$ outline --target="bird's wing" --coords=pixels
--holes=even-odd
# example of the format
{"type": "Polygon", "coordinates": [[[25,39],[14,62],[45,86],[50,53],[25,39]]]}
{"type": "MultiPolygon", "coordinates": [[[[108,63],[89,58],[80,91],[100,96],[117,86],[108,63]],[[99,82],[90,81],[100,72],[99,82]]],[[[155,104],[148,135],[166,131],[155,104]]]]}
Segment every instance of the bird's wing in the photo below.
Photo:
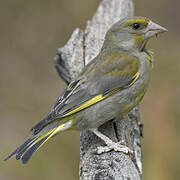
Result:
{"type": "Polygon", "coordinates": [[[104,66],[98,66],[98,63],[92,68],[92,64],[90,64],[91,67],[88,68],[83,72],[78,80],[71,82],[67,88],[57,101],[50,112],[44,119],[34,126],[31,130],[33,134],[37,134],[40,131],[47,125],[55,121],[60,120],[64,117],[66,117],[78,112],[104,99],[117,92],[134,84],[134,82],[138,79],[139,75],[139,71],[140,65],[139,60],[135,57],[131,55],[126,54],[122,57],[116,56],[106,56],[106,59],[104,61],[104,66]]]}

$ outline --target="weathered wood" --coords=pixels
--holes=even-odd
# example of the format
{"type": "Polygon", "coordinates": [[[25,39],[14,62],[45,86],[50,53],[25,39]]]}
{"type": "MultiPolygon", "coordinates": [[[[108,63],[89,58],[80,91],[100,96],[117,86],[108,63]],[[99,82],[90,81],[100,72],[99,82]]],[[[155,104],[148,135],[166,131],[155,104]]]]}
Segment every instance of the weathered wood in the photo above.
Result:
{"type": "MultiPolygon", "coordinates": [[[[126,145],[135,151],[134,156],[130,155],[126,155],[122,153],[113,151],[101,154],[101,155],[95,153],[98,146],[103,145],[103,143],[100,139],[90,132],[86,130],[81,132],[80,147],[80,167],[79,174],[81,180],[100,180],[102,179],[107,180],[111,179],[120,180],[140,180],[142,175],[141,148],[139,120],[140,122],[138,106],[136,108],[123,118],[111,121],[103,125],[99,130],[115,141],[124,140],[126,145]]],[[[80,73],[84,66],[88,64],[99,52],[103,43],[105,34],[112,24],[113,24],[119,20],[128,16],[132,16],[134,13],[133,0],[103,0],[97,10],[91,21],[88,21],[87,26],[85,30],[76,29],[73,33],[70,39],[64,47],[58,49],[56,57],[54,59],[56,68],[60,76],[68,83],[80,73]]]]}

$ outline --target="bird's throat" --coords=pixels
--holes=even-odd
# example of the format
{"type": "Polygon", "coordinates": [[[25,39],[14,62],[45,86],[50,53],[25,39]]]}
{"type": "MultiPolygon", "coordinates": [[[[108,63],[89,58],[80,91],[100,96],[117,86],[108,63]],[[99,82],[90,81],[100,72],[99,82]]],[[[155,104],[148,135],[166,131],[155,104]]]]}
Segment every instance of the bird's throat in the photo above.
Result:
{"type": "Polygon", "coordinates": [[[147,40],[144,40],[141,45],[140,48],[140,52],[144,52],[147,44],[147,40]]]}

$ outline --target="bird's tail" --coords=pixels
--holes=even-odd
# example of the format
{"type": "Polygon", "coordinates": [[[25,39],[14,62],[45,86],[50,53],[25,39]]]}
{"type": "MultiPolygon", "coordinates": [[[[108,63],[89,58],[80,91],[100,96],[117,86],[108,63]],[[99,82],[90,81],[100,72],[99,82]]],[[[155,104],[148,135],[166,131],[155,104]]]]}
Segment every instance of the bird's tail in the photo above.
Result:
{"type": "Polygon", "coordinates": [[[26,141],[25,143],[20,146],[12,153],[5,159],[3,160],[5,161],[9,159],[15,155],[17,160],[21,160],[23,164],[27,163],[34,153],[46,142],[52,137],[59,133],[60,132],[65,130],[71,127],[72,123],[72,121],[68,121],[68,122],[58,125],[58,126],[51,129],[45,132],[40,134],[40,135],[33,136],[26,141]]]}

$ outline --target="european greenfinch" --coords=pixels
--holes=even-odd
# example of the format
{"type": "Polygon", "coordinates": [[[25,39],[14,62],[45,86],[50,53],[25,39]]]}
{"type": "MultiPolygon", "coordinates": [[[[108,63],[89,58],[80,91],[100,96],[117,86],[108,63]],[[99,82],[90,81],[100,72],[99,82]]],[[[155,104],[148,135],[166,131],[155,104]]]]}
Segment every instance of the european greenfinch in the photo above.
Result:
{"type": "Polygon", "coordinates": [[[132,152],[130,149],[121,143],[116,143],[103,134],[97,128],[108,121],[125,115],[140,103],[147,89],[149,83],[152,64],[152,53],[146,49],[146,46],[148,39],[160,33],[167,31],[166,29],[146,18],[142,17],[132,17],[121,20],[113,25],[106,34],[103,46],[99,54],[86,66],[78,77],[69,84],[67,88],[57,101],[45,118],[34,126],[31,129],[32,134],[30,138],[5,159],[6,160],[15,155],[17,160],[20,160],[26,164],[33,154],[46,142],[52,137],[65,130],[78,130],[87,129],[93,132],[106,143],[105,150],[101,149],[100,153],[107,150],[107,148],[126,153],[132,152]]]}

